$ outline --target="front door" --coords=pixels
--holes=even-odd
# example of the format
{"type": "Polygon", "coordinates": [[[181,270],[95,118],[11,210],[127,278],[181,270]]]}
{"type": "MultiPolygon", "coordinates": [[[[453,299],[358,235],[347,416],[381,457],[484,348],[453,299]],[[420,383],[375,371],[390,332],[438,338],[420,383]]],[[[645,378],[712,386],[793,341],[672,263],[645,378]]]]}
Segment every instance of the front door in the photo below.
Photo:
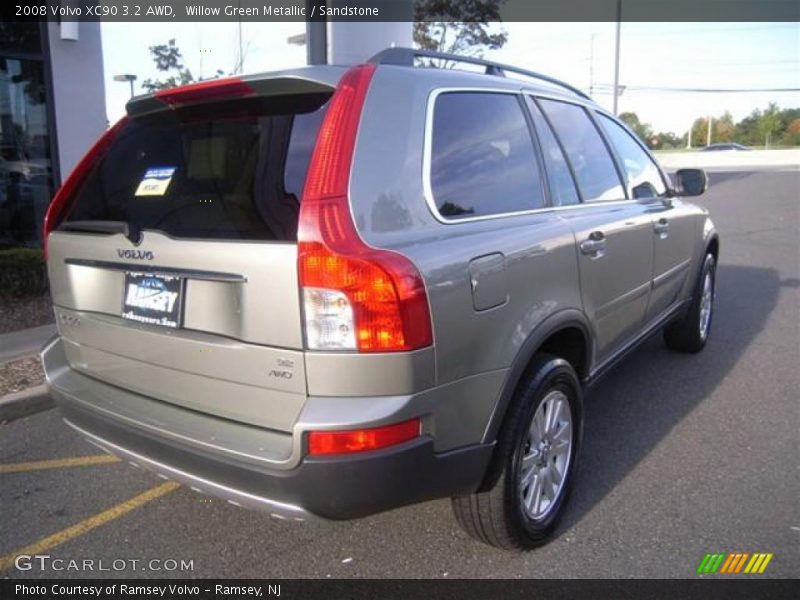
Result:
{"type": "Polygon", "coordinates": [[[654,249],[653,280],[651,298],[646,317],[648,321],[656,319],[677,300],[689,274],[691,259],[697,232],[694,231],[696,223],[685,206],[678,200],[660,205],[652,208],[654,249]]]}
{"type": "Polygon", "coordinates": [[[559,213],[572,227],[575,237],[582,298],[585,312],[595,327],[595,363],[603,362],[630,339],[642,327],[649,297],[653,264],[653,237],[652,224],[647,205],[631,201],[625,187],[624,173],[615,161],[600,127],[583,106],[572,103],[538,98],[537,103],[558,140],[580,194],[580,204],[566,208],[559,213]]]}

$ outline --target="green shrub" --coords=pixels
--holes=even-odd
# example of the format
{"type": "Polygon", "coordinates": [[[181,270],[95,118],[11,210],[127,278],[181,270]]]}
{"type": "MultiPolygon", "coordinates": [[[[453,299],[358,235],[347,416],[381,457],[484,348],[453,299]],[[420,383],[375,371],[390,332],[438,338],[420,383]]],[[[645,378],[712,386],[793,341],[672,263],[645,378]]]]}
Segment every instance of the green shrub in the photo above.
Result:
{"type": "Polygon", "coordinates": [[[19,297],[44,294],[48,289],[46,267],[42,250],[27,248],[12,248],[0,251],[0,296],[7,297],[19,297]]]}

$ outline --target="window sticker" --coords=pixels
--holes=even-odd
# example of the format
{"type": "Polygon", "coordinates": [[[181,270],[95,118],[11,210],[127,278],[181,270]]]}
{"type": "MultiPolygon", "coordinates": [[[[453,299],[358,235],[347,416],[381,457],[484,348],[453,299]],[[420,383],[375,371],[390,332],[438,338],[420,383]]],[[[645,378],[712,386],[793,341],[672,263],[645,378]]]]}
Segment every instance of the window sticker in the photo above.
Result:
{"type": "Polygon", "coordinates": [[[172,177],[177,167],[155,167],[147,169],[135,193],[135,196],[163,196],[166,192],[172,177]]]}

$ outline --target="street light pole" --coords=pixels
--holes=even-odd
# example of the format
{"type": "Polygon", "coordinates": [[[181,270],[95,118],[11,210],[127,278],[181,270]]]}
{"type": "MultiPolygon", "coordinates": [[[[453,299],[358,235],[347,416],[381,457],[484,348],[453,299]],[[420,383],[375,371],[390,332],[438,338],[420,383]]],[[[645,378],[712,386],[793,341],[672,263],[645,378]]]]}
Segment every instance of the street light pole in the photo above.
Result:
{"type": "Polygon", "coordinates": [[[132,99],[135,95],[134,88],[134,83],[137,79],[137,76],[133,74],[122,74],[113,76],[113,81],[123,82],[127,81],[130,85],[130,95],[132,99]]]}
{"type": "Polygon", "coordinates": [[[617,0],[616,40],[615,41],[615,68],[614,75],[613,98],[613,113],[616,117],[618,113],[619,72],[620,64],[620,48],[621,26],[622,4],[622,0],[617,0]]]}

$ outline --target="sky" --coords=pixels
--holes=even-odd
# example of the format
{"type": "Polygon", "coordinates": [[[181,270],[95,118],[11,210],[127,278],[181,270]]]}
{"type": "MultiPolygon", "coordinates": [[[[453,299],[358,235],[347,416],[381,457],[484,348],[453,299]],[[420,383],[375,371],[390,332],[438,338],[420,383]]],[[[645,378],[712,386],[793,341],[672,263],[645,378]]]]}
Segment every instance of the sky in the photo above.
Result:
{"type": "MultiPolygon", "coordinates": [[[[644,90],[636,88],[800,88],[800,24],[796,23],[622,23],[621,30],[620,86],[626,86],[619,100],[619,112],[633,111],[656,131],[685,132],[696,117],[730,111],[736,121],[774,101],[782,108],[800,107],[800,92],[706,93],[644,90]]],[[[213,76],[218,68],[229,73],[237,62],[237,23],[102,23],[107,112],[112,122],[124,114],[124,104],[130,96],[129,84],[112,81],[115,74],[134,73],[140,80],[159,77],[147,48],[174,38],[195,78],[213,76]]],[[[615,23],[505,23],[491,25],[508,32],[508,41],[502,49],[487,52],[485,57],[552,75],[587,91],[594,82],[594,99],[611,110],[614,67],[615,23]]],[[[305,47],[287,44],[287,37],[305,32],[305,23],[242,23],[245,74],[305,65],[305,47]]]]}

